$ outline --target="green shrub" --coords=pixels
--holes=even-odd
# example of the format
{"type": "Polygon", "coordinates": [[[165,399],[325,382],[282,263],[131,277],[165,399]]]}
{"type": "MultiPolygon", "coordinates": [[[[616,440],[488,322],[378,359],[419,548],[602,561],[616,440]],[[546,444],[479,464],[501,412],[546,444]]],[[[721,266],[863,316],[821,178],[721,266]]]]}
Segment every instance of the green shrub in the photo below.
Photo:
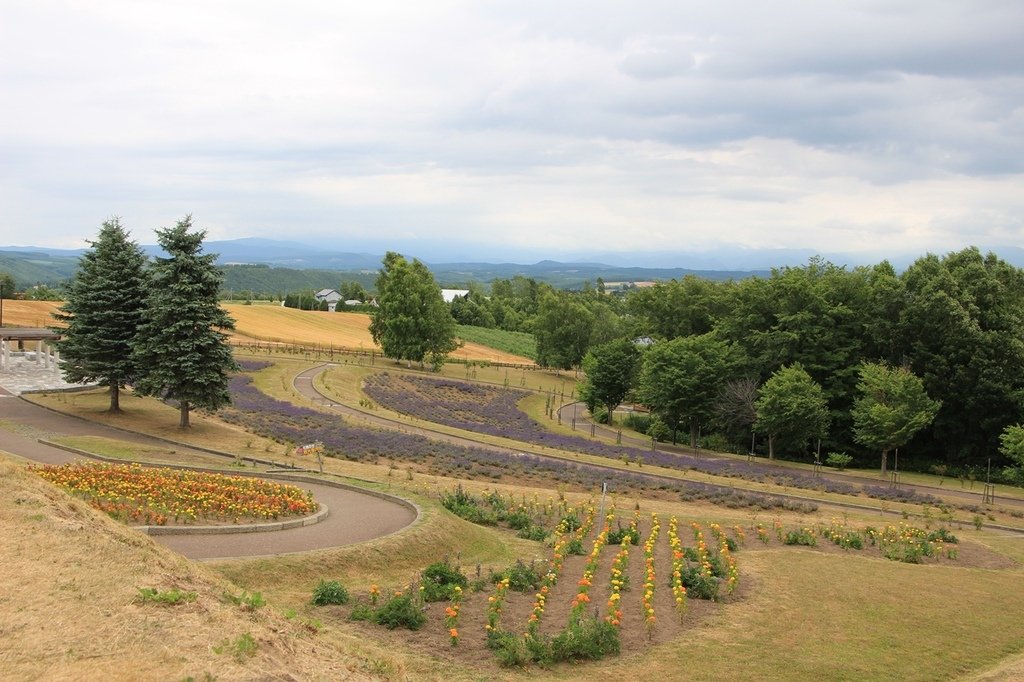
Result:
{"type": "Polygon", "coordinates": [[[413,601],[411,596],[403,594],[403,595],[393,597],[374,612],[372,621],[391,630],[401,626],[414,631],[420,629],[426,621],[426,616],[417,603],[413,601]]]}
{"type": "Polygon", "coordinates": [[[606,621],[588,617],[577,623],[572,624],[552,639],[551,646],[552,658],[557,661],[599,660],[606,656],[619,654],[621,646],[618,629],[606,621]]]}
{"type": "Polygon", "coordinates": [[[536,541],[544,541],[548,534],[547,531],[541,526],[532,525],[519,531],[517,537],[524,539],[536,541]]]}
{"type": "Polygon", "coordinates": [[[582,539],[575,537],[567,543],[565,550],[566,555],[583,555],[584,553],[582,539]]]}
{"type": "Polygon", "coordinates": [[[623,425],[641,434],[647,434],[653,417],[649,415],[632,412],[626,415],[623,421],[623,425]]]}
{"type": "Polygon", "coordinates": [[[505,667],[522,667],[532,659],[523,638],[512,633],[492,629],[488,634],[487,646],[494,650],[499,664],[505,667]]]}
{"type": "Polygon", "coordinates": [[[455,592],[454,587],[467,588],[469,579],[457,568],[452,566],[446,560],[433,563],[424,570],[422,578],[423,594],[424,601],[431,602],[450,600],[455,592]]]}
{"type": "Polygon", "coordinates": [[[505,520],[512,530],[521,530],[529,527],[532,523],[530,516],[524,511],[518,511],[507,516],[505,520]]]}
{"type": "Polygon", "coordinates": [[[139,595],[135,598],[141,603],[146,603],[150,602],[165,605],[177,605],[183,603],[194,602],[197,598],[197,593],[193,591],[183,591],[176,589],[172,589],[161,591],[154,588],[138,588],[139,595]]]}
{"type": "Polygon", "coordinates": [[[320,580],[318,584],[314,589],[312,595],[312,604],[318,606],[347,604],[350,598],[348,590],[338,581],[333,580],[329,581],[320,580]]]}
{"type": "Polygon", "coordinates": [[[813,532],[808,529],[804,528],[798,530],[788,531],[785,536],[784,540],[784,544],[789,545],[816,546],[816,538],[813,532]]]}
{"type": "Polygon", "coordinates": [[[357,604],[353,609],[349,617],[354,621],[373,621],[375,614],[375,610],[370,604],[357,604]]]}
{"type": "Polygon", "coordinates": [[[566,533],[570,533],[577,529],[582,525],[580,522],[580,518],[574,514],[570,514],[562,517],[561,525],[565,530],[566,533]]]}
{"type": "Polygon", "coordinates": [[[853,458],[852,456],[845,453],[833,452],[829,452],[826,458],[826,464],[829,466],[841,471],[845,469],[852,462],[853,458]]]}
{"type": "Polygon", "coordinates": [[[538,589],[541,581],[541,576],[537,571],[533,564],[527,565],[520,560],[503,571],[492,576],[493,582],[498,582],[503,579],[508,578],[509,582],[509,589],[518,592],[525,592],[538,589]]]}
{"type": "Polygon", "coordinates": [[[718,600],[719,584],[719,579],[712,575],[711,576],[703,575],[697,567],[693,566],[689,566],[683,570],[681,576],[683,585],[687,591],[687,595],[692,598],[714,601],[718,600]]]}
{"type": "Polygon", "coordinates": [[[958,543],[958,538],[949,531],[948,528],[941,528],[929,533],[927,537],[928,541],[940,541],[946,543],[950,543],[954,544],[958,543]]]}
{"type": "Polygon", "coordinates": [[[672,431],[659,417],[653,417],[651,420],[647,430],[646,435],[650,436],[659,442],[664,442],[669,440],[672,435],[672,431]]]}
{"type": "Polygon", "coordinates": [[[634,527],[622,528],[620,525],[617,529],[610,531],[607,537],[607,545],[614,546],[620,545],[624,539],[629,538],[630,545],[639,545],[640,534],[638,529],[634,527]]]}

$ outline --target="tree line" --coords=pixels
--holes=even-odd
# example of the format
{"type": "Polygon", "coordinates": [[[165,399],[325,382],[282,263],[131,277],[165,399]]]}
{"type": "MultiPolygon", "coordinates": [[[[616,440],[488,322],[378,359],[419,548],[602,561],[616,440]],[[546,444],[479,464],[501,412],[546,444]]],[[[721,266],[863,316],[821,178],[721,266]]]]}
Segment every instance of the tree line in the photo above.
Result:
{"type": "Polygon", "coordinates": [[[234,322],[218,304],[218,293],[223,279],[214,264],[215,255],[201,253],[205,231],[192,231],[192,216],[187,216],[174,227],[155,231],[166,256],[148,260],[137,243],[132,242],[117,217],[105,222],[91,247],[81,258],[77,272],[66,290],[66,300],[55,317],[64,324],[58,344],[64,378],[70,382],[94,382],[109,389],[111,412],[120,411],[120,390],[130,385],[137,395],[155,396],[178,403],[180,427],[188,427],[192,407],[214,410],[230,402],[228,374],[237,368],[224,332],[234,328],[234,322]]]}
{"type": "MultiPolygon", "coordinates": [[[[655,418],[669,428],[715,436],[733,447],[752,439],[770,451],[779,447],[790,456],[807,457],[812,446],[864,456],[868,448],[885,453],[903,445],[917,468],[982,468],[991,456],[997,465],[1011,463],[1001,440],[1007,428],[1021,422],[1024,414],[1024,273],[993,255],[970,248],[943,256],[925,255],[899,274],[888,262],[850,269],[813,258],[806,266],[774,269],[769,276],[720,283],[689,277],[631,291],[619,312],[620,339],[637,348],[632,372],[614,371],[630,378],[627,394],[651,408],[655,418]],[[783,417],[802,428],[786,428],[783,417]],[[637,347],[638,338],[651,346],[637,347]]],[[[594,405],[606,402],[595,378],[615,364],[626,364],[624,343],[614,346],[591,344],[582,363],[594,405]]],[[[614,404],[622,387],[609,393],[614,404]]]]}

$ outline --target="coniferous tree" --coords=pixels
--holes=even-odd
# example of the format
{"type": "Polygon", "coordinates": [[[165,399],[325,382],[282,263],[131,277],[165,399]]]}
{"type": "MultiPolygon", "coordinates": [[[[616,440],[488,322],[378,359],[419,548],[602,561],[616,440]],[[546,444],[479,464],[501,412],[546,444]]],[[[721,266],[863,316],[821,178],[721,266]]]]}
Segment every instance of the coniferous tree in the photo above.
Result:
{"type": "Polygon", "coordinates": [[[215,254],[201,254],[205,231],[191,232],[192,216],[187,216],[174,227],[157,231],[159,244],[170,257],[156,258],[151,270],[152,286],[147,308],[147,319],[141,328],[135,348],[135,358],[142,375],[135,389],[142,395],[154,395],[177,401],[180,409],[180,427],[189,427],[189,414],[192,407],[214,410],[229,403],[228,373],[237,368],[222,330],[234,329],[234,322],[219,305],[217,296],[223,277],[214,265],[215,254]]]}
{"type": "Polygon", "coordinates": [[[66,293],[66,300],[54,317],[65,324],[58,347],[62,355],[60,364],[65,380],[71,382],[96,382],[109,388],[111,412],[119,412],[120,389],[134,382],[139,376],[131,348],[143,319],[147,293],[147,278],[144,269],[146,258],[139,246],[129,238],[117,217],[103,223],[96,241],[90,242],[92,248],[81,257],[78,270],[66,293]]]}

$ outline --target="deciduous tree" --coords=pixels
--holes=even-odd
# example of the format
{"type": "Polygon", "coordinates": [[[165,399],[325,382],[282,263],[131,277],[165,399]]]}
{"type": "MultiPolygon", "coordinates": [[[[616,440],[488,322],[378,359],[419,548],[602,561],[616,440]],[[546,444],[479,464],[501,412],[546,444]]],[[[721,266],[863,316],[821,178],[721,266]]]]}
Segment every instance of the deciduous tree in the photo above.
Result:
{"type": "Polygon", "coordinates": [[[594,318],[585,305],[576,301],[566,292],[549,292],[542,295],[534,323],[534,333],[537,344],[537,361],[540,366],[560,369],[569,369],[579,366],[588,349],[594,318]]]}
{"type": "Polygon", "coordinates": [[[608,413],[608,424],[612,424],[614,410],[620,405],[635,383],[639,368],[641,356],[640,351],[632,341],[625,339],[619,339],[592,348],[585,357],[582,364],[587,377],[580,393],[587,392],[593,400],[606,406],[608,413]]]}
{"type": "Polygon", "coordinates": [[[931,423],[939,409],[940,403],[930,399],[925,391],[922,380],[905,368],[893,368],[881,363],[863,363],[860,369],[860,380],[857,385],[859,395],[852,410],[855,440],[863,445],[882,450],[881,473],[886,474],[888,452],[907,443],[918,431],[931,423]]]}
{"type": "Polygon", "coordinates": [[[705,334],[700,336],[684,337],[656,343],[646,351],[638,389],[638,398],[662,419],[675,433],[683,419],[688,420],[690,428],[690,445],[696,445],[699,428],[713,416],[718,386],[729,377],[732,364],[730,347],[712,334],[705,334]]]}
{"type": "Polygon", "coordinates": [[[428,356],[435,367],[440,367],[446,356],[458,347],[455,335],[455,322],[430,271],[416,258],[410,263],[400,253],[388,252],[383,261],[383,266],[376,281],[378,307],[371,312],[370,332],[375,342],[380,345],[385,356],[401,361],[422,363],[428,356]]]}
{"type": "Polygon", "coordinates": [[[755,427],[758,431],[769,435],[769,458],[774,458],[775,446],[804,448],[810,438],[821,438],[826,434],[831,421],[826,399],[821,387],[798,363],[778,369],[762,386],[756,403],[757,417],[755,427]]]}

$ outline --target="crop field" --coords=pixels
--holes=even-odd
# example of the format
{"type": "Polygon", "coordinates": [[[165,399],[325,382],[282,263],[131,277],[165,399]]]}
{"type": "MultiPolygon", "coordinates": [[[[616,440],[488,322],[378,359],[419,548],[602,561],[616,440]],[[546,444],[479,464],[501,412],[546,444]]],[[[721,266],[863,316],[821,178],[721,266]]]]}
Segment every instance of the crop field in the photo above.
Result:
{"type": "MultiPolygon", "coordinates": [[[[227,304],[223,306],[235,320],[236,330],[231,337],[240,342],[255,341],[360,351],[379,351],[369,332],[369,316],[363,313],[333,313],[318,311],[304,311],[272,305],[227,304]]],[[[56,312],[61,303],[48,301],[22,301],[4,299],[4,322],[6,326],[45,327],[55,324],[51,314],[56,312]]],[[[469,361],[494,362],[529,365],[534,363],[530,358],[474,341],[467,341],[451,357],[469,361]]]]}
{"type": "MultiPolygon", "coordinates": [[[[347,476],[417,503],[421,521],[394,535],[357,545],[258,559],[221,559],[196,568],[184,559],[158,576],[100,571],[122,604],[102,607],[130,624],[142,614],[171,633],[159,645],[187,653],[196,664],[149,653],[155,645],[139,636],[130,656],[150,658],[152,670],[180,679],[270,677],[283,667],[303,677],[346,675],[389,680],[562,679],[838,679],[871,680],[1018,679],[1024,671],[1023,552],[1016,506],[962,504],[940,489],[893,488],[772,468],[740,458],[688,455],[626,447],[562,430],[522,412],[524,403],[550,396],[567,378],[534,372],[519,375],[453,365],[441,376],[371,365],[338,365],[323,375],[320,385],[352,409],[343,416],[297,393],[293,378],[312,364],[275,354],[241,361],[244,369],[231,383],[232,406],[197,420],[196,433],[177,436],[233,454],[284,453],[293,463],[295,444],[323,443],[326,476],[347,476]],[[195,617],[208,609],[225,613],[217,630],[195,617]],[[206,646],[181,638],[186,630],[206,646]]],[[[15,529],[0,540],[6,556],[26,557],[42,528],[64,528],[49,518],[69,514],[66,498],[47,491],[48,501],[23,509],[36,492],[0,495],[0,510],[15,529]]],[[[170,435],[178,415],[172,406],[127,396],[116,424],[145,423],[146,429],[170,435]]],[[[99,392],[34,398],[52,407],[99,419],[104,396],[99,392]]],[[[74,665],[94,666],[96,650],[73,632],[62,633],[80,647],[51,670],[73,677],[74,665]]],[[[14,650],[20,676],[39,675],[30,641],[18,633],[14,650]]],[[[97,535],[124,533],[83,504],[73,511],[97,535]]],[[[54,595],[45,579],[19,567],[20,594],[54,595]]],[[[45,541],[41,544],[66,585],[77,569],[45,541]]],[[[136,551],[170,559],[173,555],[141,537],[136,551]]],[[[11,617],[16,604],[0,603],[0,619],[11,617]]],[[[102,628],[94,616],[83,616],[85,627],[102,628]]],[[[34,492],[42,482],[21,484],[34,492]]]]}

